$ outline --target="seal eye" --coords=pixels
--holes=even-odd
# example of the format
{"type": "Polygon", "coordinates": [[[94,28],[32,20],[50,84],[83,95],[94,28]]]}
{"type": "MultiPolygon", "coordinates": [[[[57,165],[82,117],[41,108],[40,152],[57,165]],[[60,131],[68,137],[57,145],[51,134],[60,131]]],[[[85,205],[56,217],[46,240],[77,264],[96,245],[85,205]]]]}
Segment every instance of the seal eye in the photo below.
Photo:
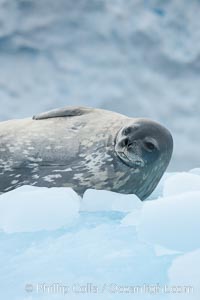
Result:
{"type": "Polygon", "coordinates": [[[132,128],[128,127],[124,129],[123,132],[124,135],[127,135],[131,133],[131,129],[132,128]]]}
{"type": "Polygon", "coordinates": [[[150,152],[154,151],[156,149],[155,145],[151,142],[145,142],[144,144],[146,149],[150,152]]]}

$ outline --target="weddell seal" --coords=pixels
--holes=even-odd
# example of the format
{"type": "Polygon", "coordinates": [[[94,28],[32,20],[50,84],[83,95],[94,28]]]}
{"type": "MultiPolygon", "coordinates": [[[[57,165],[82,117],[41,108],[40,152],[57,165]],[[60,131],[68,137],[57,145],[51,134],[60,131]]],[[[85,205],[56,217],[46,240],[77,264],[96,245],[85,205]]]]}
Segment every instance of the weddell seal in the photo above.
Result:
{"type": "Polygon", "coordinates": [[[7,192],[20,186],[25,185],[48,187],[71,187],[81,195],[89,188],[109,190],[127,194],[134,193],[143,200],[150,195],[157,185],[168,165],[172,155],[173,143],[172,137],[169,131],[159,124],[147,119],[134,119],[111,111],[82,107],[66,107],[37,115],[32,118],[0,122],[0,193],[7,192]]]}

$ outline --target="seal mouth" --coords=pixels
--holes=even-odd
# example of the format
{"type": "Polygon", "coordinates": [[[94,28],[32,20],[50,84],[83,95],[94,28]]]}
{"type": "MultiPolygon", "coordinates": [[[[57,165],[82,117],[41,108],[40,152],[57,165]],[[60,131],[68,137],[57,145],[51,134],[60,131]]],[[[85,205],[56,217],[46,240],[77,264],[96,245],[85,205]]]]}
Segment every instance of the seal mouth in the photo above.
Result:
{"type": "Polygon", "coordinates": [[[121,152],[117,152],[118,155],[121,160],[130,167],[130,166],[133,167],[144,167],[144,162],[143,160],[138,158],[137,156],[136,158],[138,159],[133,160],[135,161],[131,160],[130,159],[124,152],[120,151],[121,152]]]}

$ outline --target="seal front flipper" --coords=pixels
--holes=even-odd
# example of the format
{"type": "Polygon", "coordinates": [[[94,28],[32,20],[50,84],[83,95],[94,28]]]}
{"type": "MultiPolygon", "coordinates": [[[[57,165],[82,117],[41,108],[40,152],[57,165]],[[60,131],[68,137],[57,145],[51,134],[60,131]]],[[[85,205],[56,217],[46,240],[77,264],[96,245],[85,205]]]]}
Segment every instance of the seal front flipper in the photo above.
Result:
{"type": "Polygon", "coordinates": [[[66,107],[58,109],[56,109],[46,112],[33,116],[33,120],[41,120],[51,118],[67,117],[80,116],[86,114],[87,114],[94,111],[95,109],[87,107],[73,106],[69,107],[66,107]]]}

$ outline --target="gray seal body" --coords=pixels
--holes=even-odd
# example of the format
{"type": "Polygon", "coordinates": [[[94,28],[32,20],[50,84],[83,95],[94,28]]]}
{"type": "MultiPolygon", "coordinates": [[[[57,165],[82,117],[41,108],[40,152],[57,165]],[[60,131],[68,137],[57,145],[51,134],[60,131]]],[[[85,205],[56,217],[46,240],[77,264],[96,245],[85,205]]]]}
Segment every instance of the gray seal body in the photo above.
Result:
{"type": "Polygon", "coordinates": [[[25,185],[48,187],[71,187],[77,192],[82,195],[86,189],[91,188],[108,190],[128,194],[133,193],[139,196],[142,200],[149,196],[155,188],[167,167],[171,158],[173,146],[173,141],[170,132],[158,123],[145,119],[134,119],[111,111],[82,107],[67,107],[43,113],[28,119],[4,121],[0,123],[0,193],[7,192],[20,186],[25,185]]]}

